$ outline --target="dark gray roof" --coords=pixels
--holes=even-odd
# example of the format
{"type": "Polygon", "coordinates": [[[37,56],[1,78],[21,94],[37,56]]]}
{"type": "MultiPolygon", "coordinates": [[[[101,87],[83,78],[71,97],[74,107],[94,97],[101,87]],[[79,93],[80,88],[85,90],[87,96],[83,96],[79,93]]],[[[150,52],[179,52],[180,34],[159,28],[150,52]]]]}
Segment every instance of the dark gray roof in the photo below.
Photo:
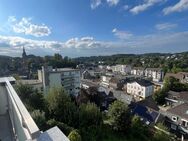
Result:
{"type": "Polygon", "coordinates": [[[137,102],[137,104],[141,105],[153,110],[158,111],[159,111],[159,107],[158,106],[151,96],[149,97],[148,97],[145,99],[137,102]]]}
{"type": "Polygon", "coordinates": [[[177,92],[173,91],[169,91],[168,94],[168,98],[171,99],[183,101],[188,101],[188,91],[177,92]]]}
{"type": "Polygon", "coordinates": [[[184,118],[188,120],[188,103],[182,103],[184,104],[179,105],[167,110],[167,112],[168,112],[177,116],[180,116],[178,117],[184,118]]]}
{"type": "Polygon", "coordinates": [[[142,86],[147,86],[145,87],[150,86],[154,84],[150,82],[150,81],[142,79],[139,79],[134,81],[136,82],[142,86]]]}

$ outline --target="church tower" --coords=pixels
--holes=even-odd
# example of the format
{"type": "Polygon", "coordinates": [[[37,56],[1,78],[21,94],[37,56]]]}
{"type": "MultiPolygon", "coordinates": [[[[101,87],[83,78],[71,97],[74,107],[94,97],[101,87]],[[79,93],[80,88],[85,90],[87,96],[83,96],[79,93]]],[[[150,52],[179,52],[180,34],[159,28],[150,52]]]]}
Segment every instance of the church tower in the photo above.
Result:
{"type": "Polygon", "coordinates": [[[27,57],[24,46],[23,49],[22,58],[25,59],[27,57]]]}

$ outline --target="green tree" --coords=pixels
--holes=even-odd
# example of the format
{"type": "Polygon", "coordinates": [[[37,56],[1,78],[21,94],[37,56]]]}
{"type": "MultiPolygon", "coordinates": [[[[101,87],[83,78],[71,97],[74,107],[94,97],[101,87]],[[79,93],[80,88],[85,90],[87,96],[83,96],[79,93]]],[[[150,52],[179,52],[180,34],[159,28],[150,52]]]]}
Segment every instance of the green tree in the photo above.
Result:
{"type": "Polygon", "coordinates": [[[81,141],[81,137],[79,133],[75,130],[74,130],[72,131],[71,131],[69,135],[68,134],[68,138],[71,140],[69,141],[81,141]]]}
{"type": "Polygon", "coordinates": [[[114,128],[116,130],[124,132],[127,132],[130,126],[131,120],[131,116],[130,111],[127,104],[126,104],[122,102],[117,100],[118,101],[113,102],[111,106],[110,104],[108,115],[112,124],[112,125],[114,128]]]}
{"type": "Polygon", "coordinates": [[[29,86],[30,85],[25,85],[21,83],[16,85],[16,89],[17,93],[21,99],[24,103],[28,103],[27,102],[31,94],[33,94],[34,90],[33,87],[29,86]]]}
{"type": "Polygon", "coordinates": [[[92,141],[96,141],[101,139],[101,135],[102,133],[101,129],[102,121],[102,115],[99,109],[95,104],[91,103],[86,103],[88,104],[82,104],[79,108],[79,128],[83,141],[88,141],[88,140],[92,141]]]}
{"type": "Polygon", "coordinates": [[[157,104],[161,105],[165,103],[165,97],[167,96],[167,92],[168,92],[164,87],[163,89],[156,91],[152,97],[153,97],[154,101],[156,101],[157,104]]]}
{"type": "Polygon", "coordinates": [[[48,94],[46,98],[48,106],[48,108],[50,116],[51,117],[58,121],[66,123],[71,126],[76,127],[78,116],[78,111],[76,105],[72,102],[70,97],[66,92],[63,87],[57,87],[59,88],[54,87],[50,89],[48,94]]]}
{"type": "Polygon", "coordinates": [[[46,125],[45,126],[46,122],[45,113],[43,111],[37,110],[35,110],[31,112],[31,115],[34,120],[39,128],[42,130],[44,130],[46,125]]]}
{"type": "Polygon", "coordinates": [[[88,104],[82,104],[79,108],[79,122],[81,127],[86,127],[94,125],[97,126],[101,125],[102,121],[102,115],[99,109],[95,104],[91,103],[86,103],[88,104]]]}
{"type": "Polygon", "coordinates": [[[71,131],[75,129],[66,124],[62,122],[58,121],[54,119],[49,119],[51,120],[48,120],[46,124],[47,124],[47,127],[48,129],[53,127],[56,126],[67,136],[68,136],[71,131]]]}
{"type": "Polygon", "coordinates": [[[139,119],[141,118],[137,116],[133,116],[133,118],[131,120],[131,133],[132,137],[136,138],[140,140],[147,140],[150,134],[149,131],[148,127],[139,119]]]}
{"type": "Polygon", "coordinates": [[[157,126],[159,129],[160,130],[156,130],[154,134],[153,139],[152,141],[170,141],[171,139],[171,137],[168,131],[168,128],[163,125],[162,123],[158,123],[157,126]]]}

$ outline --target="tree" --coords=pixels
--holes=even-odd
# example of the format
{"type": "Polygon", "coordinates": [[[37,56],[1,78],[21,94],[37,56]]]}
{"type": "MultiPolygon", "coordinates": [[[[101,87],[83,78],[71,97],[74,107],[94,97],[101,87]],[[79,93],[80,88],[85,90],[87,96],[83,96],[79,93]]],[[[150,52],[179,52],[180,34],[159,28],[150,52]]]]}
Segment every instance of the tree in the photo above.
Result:
{"type": "Polygon", "coordinates": [[[127,132],[128,128],[129,129],[131,121],[131,116],[130,111],[127,104],[126,104],[122,102],[117,100],[118,101],[113,102],[111,106],[110,104],[108,115],[112,124],[113,128],[116,130],[123,132],[127,132]]]}
{"type": "Polygon", "coordinates": [[[88,104],[82,104],[79,108],[79,128],[83,141],[88,141],[88,140],[92,141],[96,141],[101,139],[101,134],[102,134],[101,130],[102,120],[102,115],[99,109],[95,104],[91,103],[86,103],[88,104]]]}
{"type": "Polygon", "coordinates": [[[100,126],[102,122],[102,115],[99,109],[100,108],[97,108],[95,104],[91,103],[86,103],[88,104],[82,104],[79,108],[79,122],[81,127],[88,127],[93,125],[98,126],[100,126]]]}
{"type": "Polygon", "coordinates": [[[29,99],[28,104],[34,109],[44,110],[45,112],[46,108],[46,102],[43,94],[36,89],[37,90],[33,90],[35,91],[30,95],[29,99]]]}
{"type": "Polygon", "coordinates": [[[33,110],[35,111],[31,112],[31,115],[34,120],[39,128],[42,130],[44,130],[46,122],[45,113],[43,111],[37,110],[33,110]]]}
{"type": "Polygon", "coordinates": [[[168,132],[168,128],[163,125],[162,123],[158,123],[157,126],[159,129],[160,130],[155,131],[153,138],[153,141],[170,141],[171,139],[171,137],[169,133],[168,132]]]}
{"type": "Polygon", "coordinates": [[[75,130],[74,130],[72,131],[71,131],[69,135],[68,134],[68,138],[71,140],[69,141],[81,141],[81,137],[79,133],[75,130]]]}
{"type": "Polygon", "coordinates": [[[26,101],[29,99],[30,95],[34,92],[33,87],[29,86],[30,85],[25,85],[21,83],[16,85],[16,89],[17,93],[21,99],[24,103],[28,103],[26,101]]]}
{"type": "Polygon", "coordinates": [[[58,121],[54,119],[49,119],[51,120],[48,120],[46,124],[47,124],[47,127],[48,129],[54,127],[54,126],[58,126],[59,129],[67,136],[68,136],[70,132],[74,130],[75,129],[66,124],[62,122],[58,121]]]}
{"type": "Polygon", "coordinates": [[[165,103],[165,97],[167,96],[167,92],[168,92],[164,87],[163,89],[156,91],[152,97],[153,97],[154,101],[156,101],[157,104],[161,105],[165,103]]]}
{"type": "Polygon", "coordinates": [[[17,85],[16,86],[16,90],[19,96],[29,111],[32,111],[36,109],[43,110],[45,110],[46,103],[44,97],[45,96],[36,89],[34,90],[35,89],[31,86],[29,85],[19,84],[17,85]]]}
{"type": "Polygon", "coordinates": [[[54,87],[50,89],[48,94],[46,98],[48,106],[48,108],[50,116],[51,117],[58,121],[63,122],[74,127],[76,127],[78,116],[78,111],[76,105],[72,102],[70,97],[66,92],[63,87],[57,87],[59,88],[54,87]]]}
{"type": "Polygon", "coordinates": [[[147,126],[139,119],[141,118],[137,116],[133,116],[133,118],[131,120],[131,135],[135,138],[142,140],[147,140],[147,139],[149,136],[149,130],[147,126]]]}

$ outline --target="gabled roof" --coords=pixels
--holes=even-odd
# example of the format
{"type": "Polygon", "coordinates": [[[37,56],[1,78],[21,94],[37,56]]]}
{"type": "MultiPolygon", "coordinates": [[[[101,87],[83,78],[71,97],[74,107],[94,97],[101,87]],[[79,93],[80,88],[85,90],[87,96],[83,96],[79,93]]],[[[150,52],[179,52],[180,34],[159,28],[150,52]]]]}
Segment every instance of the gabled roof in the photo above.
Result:
{"type": "Polygon", "coordinates": [[[159,107],[158,106],[151,96],[149,97],[148,97],[145,99],[137,102],[137,104],[141,105],[150,109],[157,111],[159,111],[159,107]]]}
{"type": "Polygon", "coordinates": [[[135,108],[133,110],[133,114],[135,114],[143,118],[145,120],[143,121],[155,122],[156,118],[158,117],[159,113],[155,111],[150,111],[144,106],[137,104],[136,104],[135,108]]]}
{"type": "Polygon", "coordinates": [[[168,98],[171,99],[183,101],[188,101],[188,91],[177,92],[173,91],[169,91],[168,94],[168,98]]]}
{"type": "Polygon", "coordinates": [[[188,120],[188,103],[184,103],[182,104],[181,104],[172,108],[167,110],[167,112],[171,113],[172,114],[176,115],[187,120],[188,120]]]}

